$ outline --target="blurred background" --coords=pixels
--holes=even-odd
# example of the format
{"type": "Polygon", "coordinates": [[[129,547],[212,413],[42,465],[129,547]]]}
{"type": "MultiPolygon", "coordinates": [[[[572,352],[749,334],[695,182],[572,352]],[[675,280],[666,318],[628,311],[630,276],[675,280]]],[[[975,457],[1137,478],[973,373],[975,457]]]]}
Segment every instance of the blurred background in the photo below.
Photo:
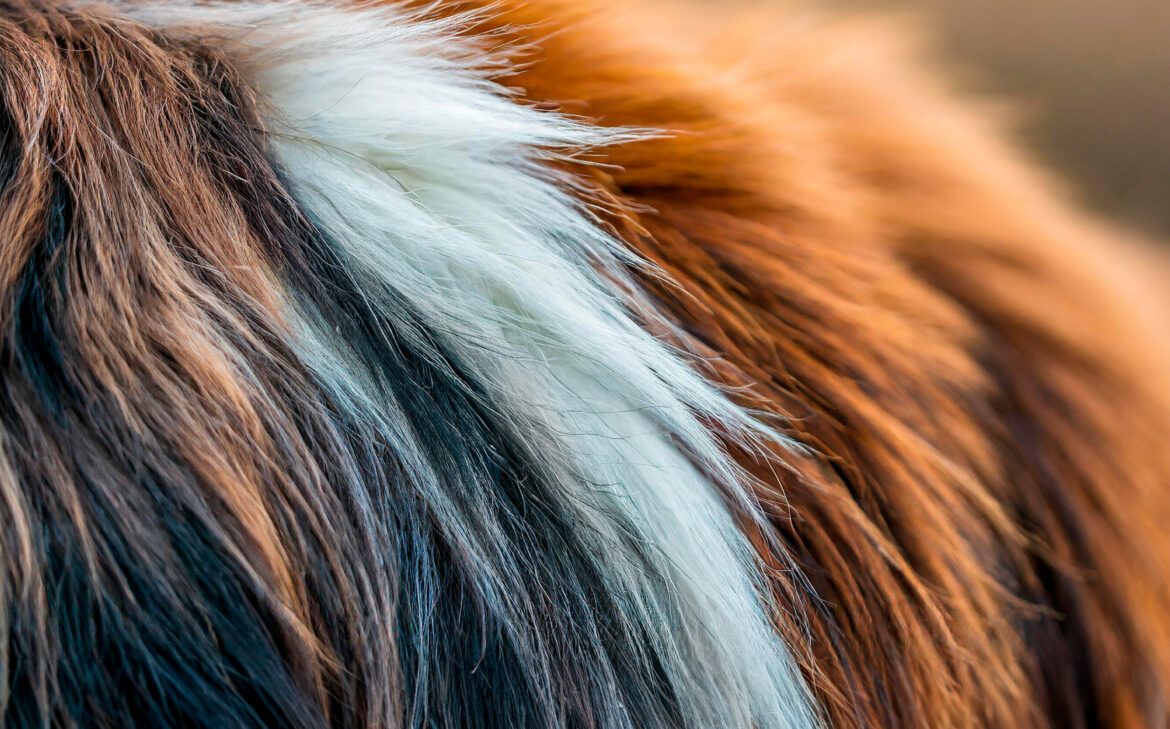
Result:
{"type": "Polygon", "coordinates": [[[944,59],[959,67],[970,88],[1007,95],[1022,111],[1021,137],[1040,159],[1066,176],[1082,202],[1131,226],[1170,239],[1170,0],[817,0],[813,3],[849,9],[909,11],[931,28],[944,59]]]}

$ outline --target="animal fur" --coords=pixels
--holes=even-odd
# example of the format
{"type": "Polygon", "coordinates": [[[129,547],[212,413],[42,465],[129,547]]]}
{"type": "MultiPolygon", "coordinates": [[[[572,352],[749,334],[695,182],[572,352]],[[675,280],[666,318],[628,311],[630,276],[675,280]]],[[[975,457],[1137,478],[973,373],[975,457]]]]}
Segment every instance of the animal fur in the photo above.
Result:
{"type": "Polygon", "coordinates": [[[1120,234],[1070,208],[974,107],[943,90],[888,30],[850,19],[809,21],[802,11],[529,1],[351,4],[319,0],[82,3],[0,1],[0,362],[0,531],[5,727],[653,728],[1162,727],[1170,720],[1170,354],[1146,255],[1120,234]]]}

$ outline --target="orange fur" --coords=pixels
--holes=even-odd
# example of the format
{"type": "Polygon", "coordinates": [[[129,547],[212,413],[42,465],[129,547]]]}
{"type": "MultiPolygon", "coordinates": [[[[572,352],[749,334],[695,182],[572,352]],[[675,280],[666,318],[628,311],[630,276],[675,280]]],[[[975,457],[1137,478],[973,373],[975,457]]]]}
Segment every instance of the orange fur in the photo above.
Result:
{"type": "Polygon", "coordinates": [[[810,19],[803,14],[639,4],[619,9],[538,0],[514,4],[484,28],[534,47],[528,68],[511,79],[526,99],[613,124],[671,130],[671,137],[604,150],[596,159],[612,167],[589,173],[632,212],[612,222],[628,242],[664,268],[682,289],[647,281],[689,335],[683,344],[713,358],[711,374],[742,392],[743,402],[782,417],[787,432],[810,450],[804,455],[779,454],[788,467],[780,474],[744,458],[764,484],[759,496],[772,510],[776,532],[810,582],[777,574],[776,586],[794,614],[780,628],[806,651],[806,671],[834,727],[1164,726],[1170,677],[1170,547],[1164,526],[1170,518],[1170,365],[1149,296],[1137,295],[1140,279],[1127,237],[1071,209],[1036,170],[1000,138],[984,112],[944,91],[888,29],[863,22],[810,19]]]}

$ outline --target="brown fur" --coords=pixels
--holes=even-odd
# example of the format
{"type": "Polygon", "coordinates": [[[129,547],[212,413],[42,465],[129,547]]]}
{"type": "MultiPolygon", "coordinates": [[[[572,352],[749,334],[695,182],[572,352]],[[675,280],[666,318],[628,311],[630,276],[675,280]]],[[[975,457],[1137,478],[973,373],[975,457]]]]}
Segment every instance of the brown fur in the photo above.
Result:
{"type": "MultiPolygon", "coordinates": [[[[350,618],[330,617],[308,586],[315,565],[375,560],[357,544],[344,507],[321,483],[338,436],[311,402],[320,396],[288,349],[273,239],[294,257],[296,210],[276,181],[264,153],[247,86],[223,58],[197,45],[180,44],[98,9],[76,11],[17,0],[0,9],[0,94],[6,114],[3,197],[0,201],[0,301],[4,472],[0,472],[7,575],[3,586],[5,726],[116,726],[132,714],[146,727],[192,715],[231,717],[234,706],[183,706],[182,700],[201,702],[192,675],[229,687],[232,647],[209,613],[185,623],[184,610],[199,603],[199,569],[246,615],[263,616],[239,625],[257,659],[272,649],[286,668],[270,667],[272,713],[310,723],[341,701],[339,715],[379,715],[396,682],[381,672],[395,659],[384,631],[354,615],[385,610],[359,606],[358,587],[338,577],[333,603],[350,618]],[[372,639],[367,685],[385,687],[356,695],[337,683],[336,645],[359,646],[372,639]],[[128,680],[136,687],[106,704],[98,685],[128,680]],[[186,678],[166,675],[168,650],[190,662],[186,678]],[[110,673],[112,654],[141,673],[130,678],[110,673]],[[315,698],[315,707],[295,704],[289,686],[315,698]],[[143,697],[156,695],[162,714],[148,714],[143,697]],[[142,572],[164,577],[157,586],[139,582],[142,572]],[[240,572],[216,572],[221,557],[240,572]],[[304,519],[309,499],[320,521],[304,519]]],[[[350,656],[346,670],[362,675],[363,663],[350,656]]]]}
{"type": "MultiPolygon", "coordinates": [[[[573,165],[611,204],[610,225],[676,282],[644,281],[716,378],[745,404],[771,414],[805,452],[776,451],[781,467],[738,454],[757,478],[774,534],[752,532],[785,610],[775,622],[798,655],[828,724],[839,729],[961,727],[1160,727],[1170,719],[1170,354],[1142,255],[1119,233],[1074,211],[991,127],[983,112],[944,92],[885,29],[851,22],[806,22],[800,13],[668,6],[583,7],[580,0],[445,4],[438,12],[490,6],[497,15],[471,30],[528,48],[527,65],[506,81],[522,90],[520,101],[621,125],[669,130],[672,135],[593,152],[590,165],[573,165]]],[[[4,685],[32,696],[13,720],[71,725],[62,706],[78,701],[97,726],[114,726],[70,671],[97,649],[63,628],[68,584],[44,579],[54,559],[89,573],[101,614],[120,625],[152,626],[140,593],[114,566],[145,560],[157,574],[186,574],[189,565],[131,516],[153,513],[160,496],[141,485],[156,474],[169,487],[245,573],[239,589],[305,706],[281,707],[308,726],[396,726],[402,685],[387,585],[362,583],[349,566],[383,558],[332,471],[349,437],[324,416],[326,399],[287,347],[280,278],[308,265],[288,241],[311,235],[266,158],[248,87],[226,58],[94,11],[76,12],[5,2],[0,18],[0,93],[11,119],[0,221],[0,320],[5,328],[0,514],[4,522],[6,653],[22,660],[4,685]],[[40,339],[60,342],[61,373],[21,357],[40,339]],[[129,536],[134,558],[101,552],[106,518],[129,536]],[[71,199],[67,224],[55,220],[58,193],[71,199]],[[64,524],[78,541],[55,544],[64,524]]],[[[200,623],[179,626],[214,655],[222,638],[200,623]]]]}
{"type": "Polygon", "coordinates": [[[773,509],[775,530],[809,580],[807,587],[783,572],[775,580],[795,616],[786,634],[808,649],[805,670],[834,727],[1140,727],[1165,725],[1170,684],[1170,442],[1170,370],[1160,316],[1134,265],[1131,240],[1072,210],[1018,152],[1004,145],[984,112],[943,92],[886,26],[770,12],[651,5],[587,10],[552,0],[522,3],[503,15],[520,41],[535,44],[530,69],[511,79],[528,101],[557,106],[607,124],[674,130],[674,137],[605,150],[597,182],[636,212],[614,222],[628,241],[667,271],[681,288],[647,282],[692,337],[686,344],[713,358],[713,376],[745,392],[743,402],[778,415],[808,455],[778,454],[788,467],[780,472],[745,461],[765,485],[759,497],[773,509]]]}

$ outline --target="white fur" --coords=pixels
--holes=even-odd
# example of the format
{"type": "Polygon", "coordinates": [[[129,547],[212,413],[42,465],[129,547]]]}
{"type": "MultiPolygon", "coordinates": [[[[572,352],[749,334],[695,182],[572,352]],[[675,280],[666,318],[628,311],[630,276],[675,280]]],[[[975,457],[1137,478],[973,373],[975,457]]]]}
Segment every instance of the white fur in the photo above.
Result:
{"type": "MultiPolygon", "coordinates": [[[[341,8],[306,2],[243,3],[136,6],[131,13],[149,24],[217,37],[269,103],[274,155],[290,177],[294,193],[320,225],[359,262],[405,295],[446,343],[474,363],[491,390],[491,402],[522,428],[559,433],[556,451],[537,453],[599,534],[614,531],[604,515],[621,508],[655,549],[670,585],[654,585],[617,554],[611,556],[613,588],[626,594],[651,634],[679,645],[678,665],[667,669],[683,695],[696,696],[691,711],[711,727],[812,727],[815,713],[789,652],[769,626],[769,604],[749,547],[719,493],[744,493],[743,477],[700,421],[708,418],[748,441],[774,436],[693,371],[683,357],[636,326],[619,291],[633,261],[622,245],[600,230],[568,191],[572,184],[541,165],[552,156],[631,139],[635,132],[603,129],[522,107],[491,79],[503,62],[456,33],[460,20],[429,20],[392,7],[341,8]],[[680,625],[653,625],[672,609],[684,616],[680,625]]],[[[397,431],[405,429],[393,403],[381,402],[321,322],[306,322],[302,350],[353,406],[397,431]]],[[[486,574],[482,588],[502,592],[503,578],[486,574]]],[[[417,478],[433,478],[421,461],[411,465],[417,478]]],[[[468,549],[491,550],[491,544],[475,543],[468,549]]]]}

